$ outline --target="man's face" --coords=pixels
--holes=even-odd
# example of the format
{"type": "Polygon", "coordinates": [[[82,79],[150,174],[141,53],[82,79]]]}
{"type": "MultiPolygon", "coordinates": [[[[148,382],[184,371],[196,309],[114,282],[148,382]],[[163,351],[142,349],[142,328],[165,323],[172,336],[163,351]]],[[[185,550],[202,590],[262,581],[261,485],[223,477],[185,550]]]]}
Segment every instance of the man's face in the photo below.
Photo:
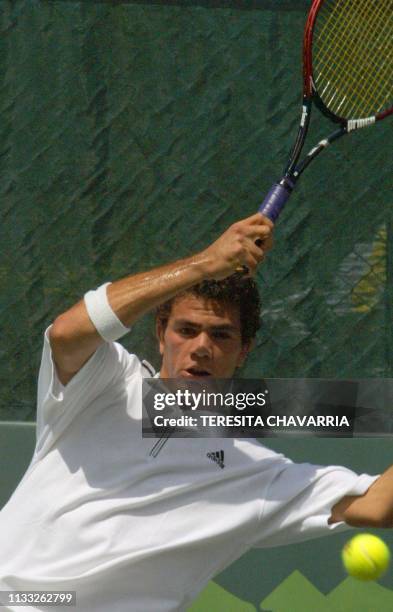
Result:
{"type": "Polygon", "coordinates": [[[174,302],[165,330],[158,324],[157,331],[162,359],[162,365],[160,374],[162,378],[188,378],[201,380],[206,377],[221,378],[229,378],[233,376],[235,369],[243,363],[249,349],[249,345],[242,345],[241,334],[240,314],[237,306],[204,299],[191,295],[187,295],[174,302]]]}

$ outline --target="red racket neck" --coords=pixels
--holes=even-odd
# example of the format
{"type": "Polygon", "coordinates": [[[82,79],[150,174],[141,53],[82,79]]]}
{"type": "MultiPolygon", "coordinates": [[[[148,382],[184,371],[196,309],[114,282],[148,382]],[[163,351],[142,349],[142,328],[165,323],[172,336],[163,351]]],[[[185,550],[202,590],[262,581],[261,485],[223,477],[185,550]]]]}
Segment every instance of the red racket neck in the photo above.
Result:
{"type": "Polygon", "coordinates": [[[312,5],[308,15],[307,21],[305,27],[303,41],[303,88],[304,96],[311,100],[313,92],[312,67],[312,44],[314,25],[321,6],[324,0],[315,0],[312,5]]]}

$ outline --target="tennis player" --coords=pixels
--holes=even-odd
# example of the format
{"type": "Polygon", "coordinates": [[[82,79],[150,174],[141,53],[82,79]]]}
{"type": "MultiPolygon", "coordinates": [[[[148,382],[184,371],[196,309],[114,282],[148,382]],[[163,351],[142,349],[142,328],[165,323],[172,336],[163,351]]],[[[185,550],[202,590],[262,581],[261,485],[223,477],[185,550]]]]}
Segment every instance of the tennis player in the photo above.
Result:
{"type": "MultiPolygon", "coordinates": [[[[141,437],[141,379],[153,375],[151,367],[116,342],[141,315],[158,306],[157,331],[162,362],[160,376],[194,378],[231,377],[247,356],[258,326],[259,298],[251,276],[272,244],[272,223],[258,213],[233,225],[204,251],[181,261],[108,284],[86,294],[83,300],[58,317],[46,332],[38,386],[37,443],[32,461],[15,492],[0,514],[0,591],[76,591],[78,612],[184,612],[208,581],[251,547],[269,547],[312,538],[354,526],[388,527],[392,525],[393,493],[393,468],[379,477],[356,473],[344,467],[297,464],[251,439],[154,439],[141,437]],[[240,266],[248,266],[250,277],[235,273],[240,266]]],[[[8,610],[46,610],[37,603],[29,607],[8,605],[8,610]]]]}

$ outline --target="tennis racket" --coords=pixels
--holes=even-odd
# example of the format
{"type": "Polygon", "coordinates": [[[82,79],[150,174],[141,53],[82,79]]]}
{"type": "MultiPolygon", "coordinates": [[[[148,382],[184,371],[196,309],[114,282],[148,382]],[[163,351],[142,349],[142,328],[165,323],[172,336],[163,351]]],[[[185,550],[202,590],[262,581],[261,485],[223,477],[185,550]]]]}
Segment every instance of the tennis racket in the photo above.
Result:
{"type": "Polygon", "coordinates": [[[393,113],[393,0],[313,0],[305,28],[303,46],[303,102],[300,124],[295,142],[282,178],[271,188],[258,211],[275,222],[289,198],[299,177],[308,166],[327,146],[350,132],[370,126],[384,119],[393,113]],[[313,103],[326,116],[337,125],[335,131],[321,141],[299,162],[300,155],[307,135],[313,103]]]}

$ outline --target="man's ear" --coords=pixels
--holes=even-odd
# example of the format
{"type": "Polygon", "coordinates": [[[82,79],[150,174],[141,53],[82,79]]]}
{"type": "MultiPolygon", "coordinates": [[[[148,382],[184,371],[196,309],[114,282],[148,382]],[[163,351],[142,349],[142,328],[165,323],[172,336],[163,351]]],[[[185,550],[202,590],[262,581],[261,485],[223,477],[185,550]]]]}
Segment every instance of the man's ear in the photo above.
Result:
{"type": "Polygon", "coordinates": [[[250,341],[242,345],[241,351],[238,358],[237,367],[241,367],[244,363],[250,351],[254,348],[255,344],[255,338],[250,341]]]}

